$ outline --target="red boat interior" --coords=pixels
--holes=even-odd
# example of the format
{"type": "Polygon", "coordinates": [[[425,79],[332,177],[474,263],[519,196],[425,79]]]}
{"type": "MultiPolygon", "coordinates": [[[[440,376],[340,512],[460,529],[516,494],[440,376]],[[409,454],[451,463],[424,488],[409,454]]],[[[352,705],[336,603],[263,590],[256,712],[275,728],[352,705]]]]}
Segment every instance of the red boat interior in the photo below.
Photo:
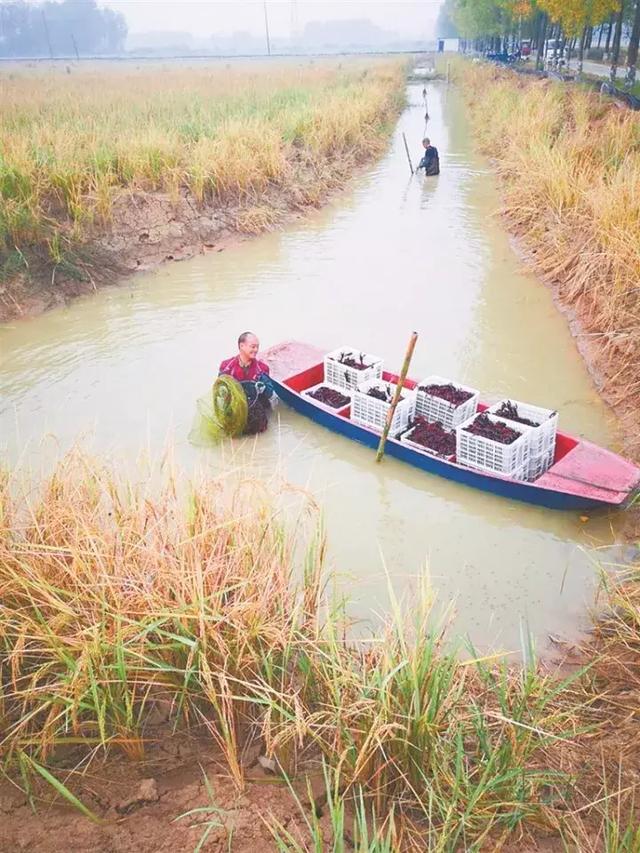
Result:
{"type": "MultiPolygon", "coordinates": [[[[323,382],[324,378],[324,364],[320,362],[297,374],[284,380],[283,384],[295,391],[301,393],[323,382]]],[[[554,459],[554,465],[563,458],[579,444],[578,440],[558,431],[554,459]]],[[[346,419],[350,419],[350,405],[343,408],[335,410],[335,415],[346,419]]],[[[382,376],[384,381],[394,383],[398,381],[398,375],[384,370],[382,376]]],[[[412,391],[418,383],[414,380],[407,378],[404,385],[412,391]]],[[[483,411],[488,408],[487,404],[479,403],[478,411],[483,411]]]]}

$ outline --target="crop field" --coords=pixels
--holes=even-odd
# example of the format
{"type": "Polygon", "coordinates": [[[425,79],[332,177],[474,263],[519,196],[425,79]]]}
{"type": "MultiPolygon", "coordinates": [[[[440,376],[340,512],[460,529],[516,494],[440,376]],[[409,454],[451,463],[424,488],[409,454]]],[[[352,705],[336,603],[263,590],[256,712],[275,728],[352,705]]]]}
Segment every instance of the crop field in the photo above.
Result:
{"type": "Polygon", "coordinates": [[[403,67],[398,61],[343,62],[259,64],[255,63],[187,67],[164,65],[88,68],[5,69],[0,75],[0,254],[16,265],[31,245],[46,245],[53,261],[62,254],[64,240],[79,239],[108,222],[116,194],[132,189],[176,195],[186,191],[198,203],[221,203],[257,199],[269,187],[295,186],[300,170],[315,170],[315,184],[305,182],[306,194],[320,195],[327,180],[327,164],[344,160],[352,165],[381,151],[404,96],[403,67]]]}

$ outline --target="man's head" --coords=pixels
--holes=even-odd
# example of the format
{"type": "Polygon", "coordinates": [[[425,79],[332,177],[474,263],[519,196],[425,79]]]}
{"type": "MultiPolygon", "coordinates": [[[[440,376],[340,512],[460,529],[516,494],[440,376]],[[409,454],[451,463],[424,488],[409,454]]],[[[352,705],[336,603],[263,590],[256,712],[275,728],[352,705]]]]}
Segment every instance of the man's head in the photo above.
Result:
{"type": "Polygon", "coordinates": [[[246,362],[256,358],[259,350],[259,341],[255,334],[251,332],[243,332],[238,339],[238,347],[241,358],[246,362]]]}
{"type": "Polygon", "coordinates": [[[430,147],[430,139],[428,138],[424,138],[422,141],[423,146],[425,149],[429,147],[430,147]]]}

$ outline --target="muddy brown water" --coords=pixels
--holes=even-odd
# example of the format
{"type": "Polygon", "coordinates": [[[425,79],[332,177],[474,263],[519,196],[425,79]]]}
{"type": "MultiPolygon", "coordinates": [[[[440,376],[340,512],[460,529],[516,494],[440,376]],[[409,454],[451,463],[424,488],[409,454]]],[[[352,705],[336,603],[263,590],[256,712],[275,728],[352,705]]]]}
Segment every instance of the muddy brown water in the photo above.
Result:
{"type": "MultiPolygon", "coordinates": [[[[196,399],[208,389],[219,361],[233,352],[235,335],[245,329],[256,329],[264,345],[295,337],[328,348],[350,344],[383,356],[390,367],[399,365],[412,328],[421,333],[411,373],[418,378],[435,372],[480,388],[489,401],[505,395],[559,409],[561,428],[611,447],[614,428],[547,288],[525,271],[496,215],[500,198],[486,162],[475,154],[462,100],[457,92],[439,83],[428,83],[428,134],[440,150],[442,174],[437,178],[410,177],[401,135],[405,131],[416,162],[425,128],[422,84],[408,87],[409,106],[400,119],[387,155],[333,204],[284,230],[163,268],[36,318],[0,329],[2,458],[39,467],[84,435],[90,448],[132,460],[142,452],[158,456],[169,439],[184,466],[219,468],[222,453],[191,448],[187,441],[196,399]]],[[[239,456],[267,474],[279,466],[293,483],[311,488],[323,507],[330,546],[330,564],[338,571],[337,590],[351,598],[351,612],[368,627],[389,613],[389,585],[409,607],[419,574],[427,567],[439,609],[454,602],[454,629],[481,646],[518,650],[527,630],[542,647],[550,634],[571,637],[587,622],[598,576],[594,568],[602,547],[612,545],[617,518],[604,514],[585,519],[500,499],[420,472],[389,458],[376,467],[371,451],[313,424],[281,405],[269,433],[252,442],[239,443],[239,456]]]]}

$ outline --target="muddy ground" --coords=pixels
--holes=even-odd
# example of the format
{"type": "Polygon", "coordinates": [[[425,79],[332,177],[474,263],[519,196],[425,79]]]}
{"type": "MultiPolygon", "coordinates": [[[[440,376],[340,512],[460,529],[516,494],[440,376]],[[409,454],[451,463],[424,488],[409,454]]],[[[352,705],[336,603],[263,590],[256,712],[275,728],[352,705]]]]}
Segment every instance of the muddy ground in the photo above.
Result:
{"type": "MultiPolygon", "coordinates": [[[[258,738],[248,741],[241,755],[243,786],[235,785],[222,755],[206,732],[172,732],[165,714],[152,711],[144,728],[144,754],[132,757],[114,746],[108,756],[92,755],[83,747],[57,751],[56,759],[49,759],[49,768],[94,815],[94,820],[84,816],[35,775],[32,804],[21,788],[5,779],[0,782],[0,853],[59,853],[192,853],[199,849],[220,853],[258,853],[279,850],[271,830],[278,825],[295,838],[301,849],[316,852],[307,823],[316,814],[325,850],[335,849],[321,765],[311,757],[293,778],[291,790],[258,738]]],[[[545,823],[530,823],[526,829],[504,834],[501,830],[484,840],[478,851],[511,853],[605,851],[604,841],[602,812],[589,806],[622,791],[621,806],[615,798],[611,811],[624,823],[633,817],[634,791],[640,789],[640,752],[637,748],[640,699],[640,681],[621,690],[613,658],[594,669],[593,676],[603,693],[585,709],[582,734],[559,745],[546,759],[572,782],[566,789],[566,799],[551,802],[545,823]],[[567,821],[566,844],[555,827],[558,821],[567,821]]],[[[596,656],[598,641],[592,649],[564,646],[552,667],[564,678],[596,656]]],[[[352,843],[353,816],[347,807],[344,836],[345,850],[356,850],[352,843]]],[[[629,667],[628,649],[620,655],[620,667],[629,667]]]]}
{"type": "MultiPolygon", "coordinates": [[[[97,759],[87,768],[83,766],[86,754],[67,755],[54,771],[96,816],[96,822],[84,816],[60,797],[52,797],[52,789],[45,784],[36,784],[35,814],[24,792],[7,781],[0,783],[0,850],[4,853],[23,850],[44,853],[64,850],[70,853],[142,853],[194,851],[206,831],[206,850],[245,853],[276,849],[269,827],[277,821],[304,844],[307,840],[305,821],[284,780],[270,770],[272,763],[263,758],[258,747],[248,748],[244,756],[245,785],[242,791],[234,785],[210,739],[175,735],[165,730],[157,733],[159,739],[146,747],[144,760],[133,761],[122,754],[112,753],[108,760],[97,759]]],[[[306,811],[312,807],[303,785],[298,784],[299,795],[306,811]]],[[[319,819],[330,839],[327,815],[319,819]]]]}

